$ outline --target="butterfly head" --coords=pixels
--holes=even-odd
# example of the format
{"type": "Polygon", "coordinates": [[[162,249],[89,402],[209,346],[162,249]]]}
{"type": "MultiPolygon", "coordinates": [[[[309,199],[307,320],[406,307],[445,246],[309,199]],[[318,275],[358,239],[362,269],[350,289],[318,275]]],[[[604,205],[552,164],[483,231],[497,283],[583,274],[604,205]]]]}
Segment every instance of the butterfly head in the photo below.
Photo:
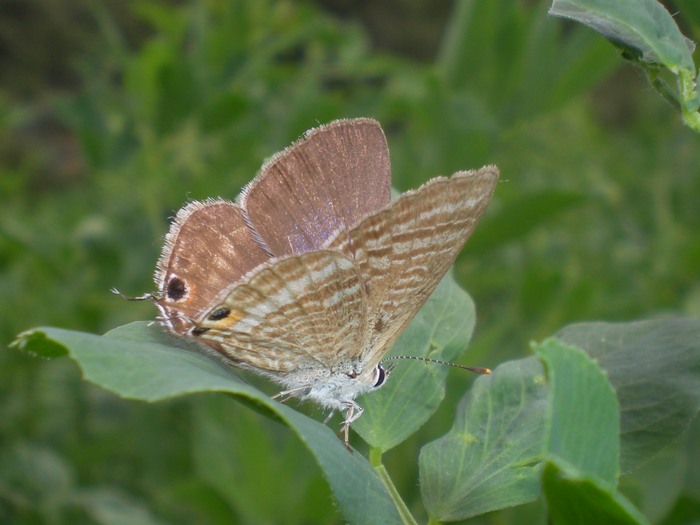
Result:
{"type": "Polygon", "coordinates": [[[316,377],[307,382],[304,378],[298,377],[288,378],[284,381],[293,391],[300,383],[309,385],[301,397],[312,400],[321,405],[334,410],[345,410],[347,406],[354,403],[354,399],[366,393],[374,391],[384,385],[393,367],[385,368],[381,363],[376,366],[357,371],[354,367],[347,371],[333,371],[323,379],[316,377]]]}

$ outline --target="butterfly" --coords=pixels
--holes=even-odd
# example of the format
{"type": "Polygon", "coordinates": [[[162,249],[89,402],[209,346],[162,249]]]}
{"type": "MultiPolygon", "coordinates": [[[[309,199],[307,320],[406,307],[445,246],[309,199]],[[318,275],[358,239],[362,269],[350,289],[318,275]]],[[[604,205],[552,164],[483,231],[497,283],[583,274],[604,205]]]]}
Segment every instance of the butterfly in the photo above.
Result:
{"type": "Polygon", "coordinates": [[[440,282],[476,226],[490,200],[499,174],[494,165],[435,179],[391,201],[391,175],[388,146],[379,122],[369,119],[338,120],[308,131],[300,140],[268,160],[235,202],[219,199],[188,203],[178,212],[168,232],[155,277],[158,292],[151,297],[160,311],[159,321],[169,332],[203,343],[207,353],[217,355],[227,363],[266,376],[285,388],[278,396],[312,400],[331,411],[344,413],[341,432],[349,449],[349,427],[364,411],[354,399],[383,385],[390,370],[382,365],[382,359],[440,282]]]}

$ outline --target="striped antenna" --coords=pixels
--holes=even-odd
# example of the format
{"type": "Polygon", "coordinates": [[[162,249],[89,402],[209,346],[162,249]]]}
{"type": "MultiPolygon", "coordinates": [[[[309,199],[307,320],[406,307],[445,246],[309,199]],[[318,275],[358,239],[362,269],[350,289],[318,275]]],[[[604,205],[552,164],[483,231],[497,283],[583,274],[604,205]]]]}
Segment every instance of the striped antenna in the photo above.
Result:
{"type": "Polygon", "coordinates": [[[395,356],[390,356],[384,359],[384,361],[399,360],[415,360],[435,364],[444,365],[467,370],[477,374],[481,374],[488,375],[492,373],[491,369],[482,367],[474,367],[462,365],[456,363],[424,357],[403,355],[399,355],[395,356]]]}

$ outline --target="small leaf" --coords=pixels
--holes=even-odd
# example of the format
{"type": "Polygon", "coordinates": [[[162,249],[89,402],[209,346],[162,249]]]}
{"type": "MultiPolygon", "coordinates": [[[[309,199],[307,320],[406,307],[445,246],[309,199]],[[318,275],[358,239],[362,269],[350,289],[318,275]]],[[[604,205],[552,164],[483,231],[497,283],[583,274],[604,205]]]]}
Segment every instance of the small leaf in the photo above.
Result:
{"type": "Polygon", "coordinates": [[[619,473],[619,409],[615,393],[597,364],[579,348],[561,343],[555,339],[550,339],[534,347],[536,353],[545,364],[551,391],[552,418],[548,454],[561,459],[581,472],[600,479],[614,487],[619,473]]]}
{"type": "Polygon", "coordinates": [[[609,380],[615,389],[621,410],[621,468],[624,473],[632,470],[678,438],[687,428],[700,409],[700,322],[694,319],[673,319],[623,323],[585,323],[572,325],[561,330],[555,337],[585,349],[607,373],[609,380]]]}
{"type": "Polygon", "coordinates": [[[549,519],[552,524],[581,525],[599,524],[612,525],[641,525],[649,522],[621,495],[610,485],[604,483],[594,477],[588,476],[555,460],[550,460],[545,465],[543,473],[543,487],[547,500],[549,519]]]}
{"type": "MultiPolygon", "coordinates": [[[[450,367],[413,361],[393,361],[396,367],[387,379],[387,384],[381,389],[361,398],[360,403],[365,409],[363,416],[353,425],[353,429],[369,444],[374,448],[385,451],[397,445],[415,432],[437,409],[445,394],[444,385],[450,367]]],[[[392,349],[391,354],[419,356],[449,361],[457,360],[467,346],[475,321],[474,305],[467,293],[458,286],[450,273],[443,280],[422,309],[418,316],[406,329],[392,349]]]]}
{"type": "Polygon", "coordinates": [[[556,16],[572,19],[589,26],[600,33],[617,46],[622,48],[628,54],[628,58],[635,58],[641,61],[662,64],[675,73],[681,69],[695,71],[691,53],[693,46],[680,32],[672,17],[662,4],[654,0],[554,0],[549,13],[556,16]]]}
{"type": "Polygon", "coordinates": [[[546,432],[547,393],[542,365],[535,357],[500,364],[490,376],[479,377],[460,403],[454,425],[448,434],[424,447],[420,454],[420,478],[423,500],[431,518],[441,521],[463,519],[493,510],[524,503],[535,499],[539,493],[540,462],[543,457],[546,432]]]}
{"type": "Polygon", "coordinates": [[[61,346],[80,367],[85,379],[126,398],[148,401],[156,401],[195,392],[227,392],[253,402],[271,411],[293,430],[316,458],[334,492],[343,516],[352,523],[401,523],[398,513],[384,486],[366,460],[359,453],[349,453],[334,433],[326,426],[286,406],[272,400],[260,391],[236,378],[230,371],[213,360],[193,351],[182,348],[183,342],[163,333],[159,327],[144,321],[123,326],[103,337],[89,334],[52,328],[38,328],[22,334],[16,344],[19,348],[42,355],[56,355],[56,346],[61,346]]]}

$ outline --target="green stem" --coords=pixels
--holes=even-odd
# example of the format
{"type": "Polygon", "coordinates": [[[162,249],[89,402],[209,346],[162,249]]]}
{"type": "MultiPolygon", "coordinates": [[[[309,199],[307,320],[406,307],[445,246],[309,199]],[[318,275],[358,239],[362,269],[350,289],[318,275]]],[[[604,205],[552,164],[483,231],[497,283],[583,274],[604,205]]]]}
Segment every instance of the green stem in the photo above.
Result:
{"type": "Polygon", "coordinates": [[[372,466],[385,486],[401,517],[402,521],[405,525],[417,525],[416,519],[414,519],[405,503],[399,494],[381,460],[382,456],[382,451],[376,448],[371,448],[369,460],[372,466]]]}
{"type": "Polygon", "coordinates": [[[683,112],[683,119],[685,124],[695,131],[700,133],[700,114],[697,112],[683,112]]]}
{"type": "Polygon", "coordinates": [[[696,132],[700,132],[700,113],[697,111],[700,106],[700,95],[697,90],[694,70],[672,70],[678,81],[679,93],[675,93],[658,75],[654,68],[648,67],[644,69],[650,83],[658,93],[681,113],[684,123],[696,132]]]}
{"type": "Polygon", "coordinates": [[[700,132],[700,114],[697,110],[698,103],[695,91],[695,83],[692,77],[688,78],[688,75],[678,75],[681,94],[676,94],[654,71],[645,70],[648,79],[653,88],[668,102],[681,113],[682,118],[685,124],[697,132],[700,132]]]}
{"type": "Polygon", "coordinates": [[[678,75],[681,97],[684,102],[685,111],[698,113],[697,112],[700,107],[700,95],[696,81],[696,70],[682,70],[678,71],[678,75]]]}
{"type": "Polygon", "coordinates": [[[655,75],[648,74],[648,79],[653,88],[657,91],[658,94],[678,111],[682,113],[682,104],[677,95],[662,79],[655,75]]]}

